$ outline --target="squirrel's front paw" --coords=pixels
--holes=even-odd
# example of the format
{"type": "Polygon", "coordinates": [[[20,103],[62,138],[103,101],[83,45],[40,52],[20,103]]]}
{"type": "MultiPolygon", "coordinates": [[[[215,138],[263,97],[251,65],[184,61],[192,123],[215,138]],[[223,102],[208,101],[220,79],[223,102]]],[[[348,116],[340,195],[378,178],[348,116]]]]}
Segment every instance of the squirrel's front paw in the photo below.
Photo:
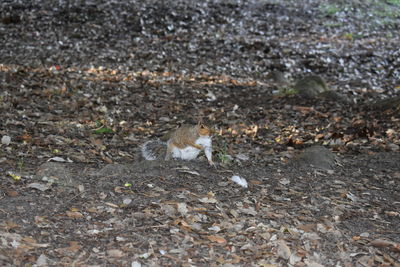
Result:
{"type": "Polygon", "coordinates": [[[216,164],[211,160],[208,161],[208,162],[210,166],[214,166],[212,167],[216,168],[216,164]]]}

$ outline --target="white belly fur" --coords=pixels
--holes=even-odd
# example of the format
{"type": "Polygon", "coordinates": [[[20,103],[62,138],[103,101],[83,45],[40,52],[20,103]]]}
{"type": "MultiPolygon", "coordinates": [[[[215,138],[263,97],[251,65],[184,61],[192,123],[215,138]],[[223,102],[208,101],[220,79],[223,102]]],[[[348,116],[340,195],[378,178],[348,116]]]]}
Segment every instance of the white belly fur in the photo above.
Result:
{"type": "MultiPolygon", "coordinates": [[[[177,159],[190,160],[197,158],[197,157],[201,151],[201,150],[191,146],[187,146],[186,148],[180,149],[176,147],[173,148],[172,153],[172,157],[177,159]]],[[[209,137],[201,137],[197,139],[195,143],[199,145],[203,146],[204,150],[206,148],[210,148],[211,146],[211,138],[209,137]]]]}

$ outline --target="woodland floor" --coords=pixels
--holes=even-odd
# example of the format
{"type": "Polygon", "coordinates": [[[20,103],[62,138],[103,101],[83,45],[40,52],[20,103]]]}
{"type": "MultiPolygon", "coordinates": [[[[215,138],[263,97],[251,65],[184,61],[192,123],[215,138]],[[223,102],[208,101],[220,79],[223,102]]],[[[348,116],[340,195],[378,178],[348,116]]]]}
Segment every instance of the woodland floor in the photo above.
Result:
{"type": "Polygon", "coordinates": [[[323,1],[107,1],[103,0],[81,1],[22,0],[0,2],[0,246],[0,266],[400,266],[400,114],[398,106],[371,107],[372,102],[398,95],[400,83],[399,1],[323,1]],[[191,162],[173,161],[143,161],[137,152],[141,143],[161,136],[184,123],[194,123],[200,118],[214,127],[214,159],[218,167],[210,167],[203,156],[191,162]],[[309,72],[322,76],[331,88],[345,96],[348,102],[308,99],[290,93],[268,78],[268,72],[283,71],[290,83],[309,72]],[[302,151],[314,145],[324,146],[313,161],[300,161],[302,151]],[[247,179],[249,185],[246,189],[230,180],[233,174],[247,179]],[[328,165],[318,164],[326,158],[328,165]]]}

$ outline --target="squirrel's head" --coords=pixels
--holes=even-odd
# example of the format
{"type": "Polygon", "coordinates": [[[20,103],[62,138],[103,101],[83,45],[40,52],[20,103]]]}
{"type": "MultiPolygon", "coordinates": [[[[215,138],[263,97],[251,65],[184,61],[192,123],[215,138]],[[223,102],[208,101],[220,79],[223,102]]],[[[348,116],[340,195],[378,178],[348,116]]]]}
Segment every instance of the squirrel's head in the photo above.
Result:
{"type": "Polygon", "coordinates": [[[207,136],[211,135],[211,129],[209,127],[202,123],[199,123],[197,126],[199,135],[203,136],[207,136]]]}

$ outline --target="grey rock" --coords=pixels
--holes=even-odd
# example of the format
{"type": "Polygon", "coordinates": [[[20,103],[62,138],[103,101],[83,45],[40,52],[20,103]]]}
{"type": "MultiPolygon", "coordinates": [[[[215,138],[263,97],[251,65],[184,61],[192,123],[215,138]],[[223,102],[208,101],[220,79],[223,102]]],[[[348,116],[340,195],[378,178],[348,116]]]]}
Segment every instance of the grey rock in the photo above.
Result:
{"type": "Polygon", "coordinates": [[[271,80],[275,83],[279,85],[284,85],[289,83],[289,82],[285,76],[285,74],[283,72],[279,71],[271,71],[267,76],[267,78],[271,80]]]}
{"type": "Polygon", "coordinates": [[[331,170],[335,169],[336,163],[336,156],[328,149],[322,146],[313,146],[306,149],[299,155],[293,159],[290,163],[293,166],[297,168],[310,168],[310,167],[318,169],[331,170]]]}
{"type": "Polygon", "coordinates": [[[67,168],[66,163],[52,162],[47,162],[39,166],[39,167],[36,172],[36,177],[38,180],[45,181],[51,181],[57,184],[59,184],[65,186],[74,186],[76,185],[76,181],[74,181],[74,177],[71,171],[67,168]]]}
{"type": "Polygon", "coordinates": [[[294,89],[302,96],[308,98],[314,98],[318,96],[318,95],[322,93],[330,90],[325,82],[320,76],[316,75],[311,75],[307,76],[302,78],[303,79],[298,80],[294,86],[294,89]]]}

